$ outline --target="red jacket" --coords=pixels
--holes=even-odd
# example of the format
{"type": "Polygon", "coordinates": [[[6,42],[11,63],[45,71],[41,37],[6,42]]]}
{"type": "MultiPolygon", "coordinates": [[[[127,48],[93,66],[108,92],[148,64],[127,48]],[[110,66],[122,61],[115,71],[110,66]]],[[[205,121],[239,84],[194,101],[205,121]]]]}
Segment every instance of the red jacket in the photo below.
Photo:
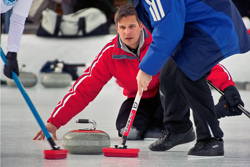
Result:
{"type": "Polygon", "coordinates": [[[218,88],[223,91],[229,86],[235,86],[235,84],[229,72],[223,65],[219,64],[217,64],[217,65],[213,67],[210,74],[207,78],[207,80],[211,81],[213,84],[214,85],[218,88]]]}
{"type": "MultiPolygon", "coordinates": [[[[95,58],[90,67],[86,69],[82,76],[76,81],[70,90],[63,99],[59,102],[48,121],[50,122],[58,128],[62,125],[65,125],[69,120],[80,112],[92,101],[93,101],[102,89],[105,84],[114,76],[117,80],[118,84],[123,88],[123,94],[129,98],[136,96],[137,89],[137,85],[136,76],[139,70],[138,66],[141,60],[146,53],[149,46],[152,41],[152,37],[150,33],[145,29],[143,29],[142,32],[144,39],[144,44],[142,39],[141,42],[143,45],[139,47],[140,51],[139,60],[136,55],[132,54],[132,52],[121,49],[122,45],[120,43],[118,39],[118,35],[105,46],[101,51],[95,58]]],[[[159,74],[155,75],[157,76],[153,76],[152,80],[149,85],[148,90],[143,92],[142,98],[149,98],[155,96],[158,91],[159,87],[159,74]]]]}
{"type": "MultiPolygon", "coordinates": [[[[128,98],[136,96],[137,89],[137,85],[136,76],[139,70],[138,66],[141,60],[144,56],[147,51],[149,46],[152,41],[152,37],[150,33],[145,29],[143,29],[142,34],[143,32],[144,42],[140,48],[140,54],[139,58],[131,52],[123,50],[121,45],[118,40],[119,36],[118,35],[105,46],[98,55],[92,63],[90,67],[86,69],[82,76],[76,81],[70,90],[58,104],[52,113],[50,118],[47,120],[58,128],[63,125],[64,125],[72,118],[80,112],[92,101],[93,101],[102,89],[105,84],[113,77],[117,78],[117,82],[123,89],[123,94],[128,98]]],[[[228,80],[227,75],[220,66],[216,66],[209,77],[212,76],[211,80],[213,84],[223,90],[225,89],[225,86],[230,85],[226,83],[229,81],[231,85],[232,80],[228,80]]],[[[143,92],[142,98],[147,98],[154,97],[158,91],[159,87],[159,73],[153,77],[148,87],[148,90],[143,92]]]]}

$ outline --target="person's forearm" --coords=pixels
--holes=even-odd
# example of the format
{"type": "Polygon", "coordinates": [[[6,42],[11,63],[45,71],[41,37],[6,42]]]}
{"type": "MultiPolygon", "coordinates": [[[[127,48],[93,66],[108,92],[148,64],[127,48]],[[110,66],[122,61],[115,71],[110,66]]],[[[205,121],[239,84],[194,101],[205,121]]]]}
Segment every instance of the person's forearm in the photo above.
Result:
{"type": "Polygon", "coordinates": [[[26,18],[22,16],[18,15],[14,13],[12,13],[10,20],[10,24],[8,38],[8,43],[7,50],[10,52],[17,52],[19,51],[19,47],[20,43],[24,28],[24,26],[26,18]]]}

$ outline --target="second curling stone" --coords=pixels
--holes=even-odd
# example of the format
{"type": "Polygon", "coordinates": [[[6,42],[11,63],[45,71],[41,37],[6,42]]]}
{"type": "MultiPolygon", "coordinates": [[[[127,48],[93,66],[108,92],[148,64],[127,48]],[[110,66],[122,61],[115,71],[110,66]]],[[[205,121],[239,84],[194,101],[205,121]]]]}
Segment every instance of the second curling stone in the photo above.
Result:
{"type": "Polygon", "coordinates": [[[69,86],[72,80],[72,78],[70,74],[66,73],[51,72],[49,73],[45,73],[42,75],[41,82],[44,87],[51,88],[60,88],[69,86]]]}
{"type": "Polygon", "coordinates": [[[41,82],[44,87],[51,88],[60,88],[69,86],[72,80],[71,74],[63,72],[63,63],[57,63],[55,68],[54,65],[50,65],[52,66],[51,68],[53,69],[54,67],[54,71],[50,72],[47,72],[42,75],[41,82]]]}
{"type": "MultiPolygon", "coordinates": [[[[35,74],[31,72],[24,72],[20,71],[19,73],[19,77],[18,77],[20,81],[24,87],[32,87],[36,85],[38,80],[36,74],[35,74]]],[[[12,79],[7,78],[6,82],[8,86],[13,87],[17,87],[15,81],[12,79]]]]}
{"type": "Polygon", "coordinates": [[[95,130],[96,128],[96,122],[92,120],[84,119],[79,119],[75,122],[80,123],[91,123],[93,124],[93,128],[74,130],[68,132],[63,136],[62,143],[63,147],[69,151],[69,153],[74,154],[102,154],[102,148],[109,147],[110,147],[110,138],[108,134],[103,131],[99,130],[95,130]]]}

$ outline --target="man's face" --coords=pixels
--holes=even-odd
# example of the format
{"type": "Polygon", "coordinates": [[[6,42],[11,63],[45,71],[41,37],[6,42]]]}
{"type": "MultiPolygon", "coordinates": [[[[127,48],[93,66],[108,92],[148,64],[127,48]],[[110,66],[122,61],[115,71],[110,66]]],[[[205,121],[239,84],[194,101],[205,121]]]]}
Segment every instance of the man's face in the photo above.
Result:
{"type": "Polygon", "coordinates": [[[121,39],[126,45],[132,49],[136,49],[138,47],[140,39],[141,31],[143,27],[141,22],[140,26],[136,19],[136,16],[127,16],[129,17],[125,17],[121,18],[116,27],[117,31],[119,34],[121,39]]]}

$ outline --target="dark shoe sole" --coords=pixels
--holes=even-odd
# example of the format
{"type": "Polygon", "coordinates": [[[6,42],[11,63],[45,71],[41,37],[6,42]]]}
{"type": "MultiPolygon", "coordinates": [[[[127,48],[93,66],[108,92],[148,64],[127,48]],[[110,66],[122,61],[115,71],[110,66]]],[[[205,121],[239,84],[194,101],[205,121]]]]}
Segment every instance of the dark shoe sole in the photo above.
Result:
{"type": "Polygon", "coordinates": [[[216,156],[200,156],[188,155],[188,160],[192,160],[205,159],[219,158],[224,158],[224,155],[216,156]]]}
{"type": "Polygon", "coordinates": [[[188,156],[193,157],[213,157],[224,156],[224,151],[222,152],[214,152],[210,153],[212,152],[206,153],[200,153],[200,155],[196,155],[189,152],[188,151],[188,156]],[[209,154],[211,155],[208,155],[209,154]]]}

